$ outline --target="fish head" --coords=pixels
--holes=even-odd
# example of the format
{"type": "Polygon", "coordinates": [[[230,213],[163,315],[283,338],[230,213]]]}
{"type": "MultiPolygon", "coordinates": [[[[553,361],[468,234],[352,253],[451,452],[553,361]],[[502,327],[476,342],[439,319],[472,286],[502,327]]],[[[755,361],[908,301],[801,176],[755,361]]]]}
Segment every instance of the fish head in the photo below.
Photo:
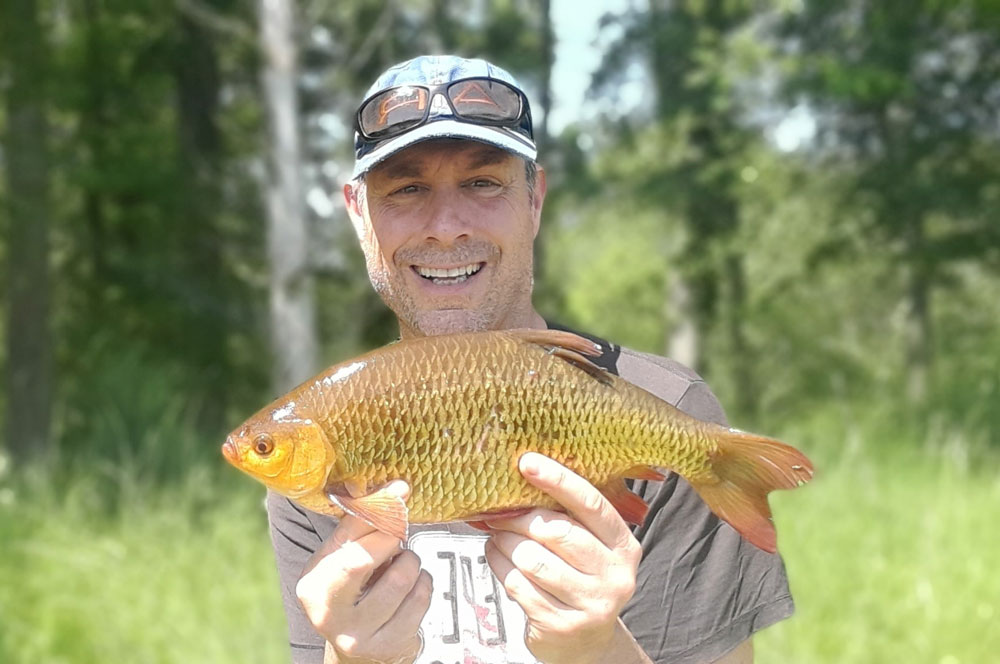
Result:
{"type": "Polygon", "coordinates": [[[290,498],[296,498],[324,487],[335,457],[334,453],[321,426],[312,419],[298,412],[293,401],[278,406],[266,408],[252,417],[228,436],[222,447],[223,456],[234,466],[261,482],[273,491],[290,498]]]}

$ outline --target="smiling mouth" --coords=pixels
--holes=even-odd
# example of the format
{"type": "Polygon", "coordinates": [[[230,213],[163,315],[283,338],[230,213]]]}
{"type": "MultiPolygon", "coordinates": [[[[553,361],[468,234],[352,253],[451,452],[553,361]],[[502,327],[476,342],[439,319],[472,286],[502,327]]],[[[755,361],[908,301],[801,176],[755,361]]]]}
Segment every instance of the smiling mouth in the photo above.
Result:
{"type": "Polygon", "coordinates": [[[454,285],[462,283],[479,272],[485,266],[485,262],[481,262],[453,268],[435,268],[419,266],[413,266],[414,271],[423,278],[432,282],[436,285],[454,285]]]}

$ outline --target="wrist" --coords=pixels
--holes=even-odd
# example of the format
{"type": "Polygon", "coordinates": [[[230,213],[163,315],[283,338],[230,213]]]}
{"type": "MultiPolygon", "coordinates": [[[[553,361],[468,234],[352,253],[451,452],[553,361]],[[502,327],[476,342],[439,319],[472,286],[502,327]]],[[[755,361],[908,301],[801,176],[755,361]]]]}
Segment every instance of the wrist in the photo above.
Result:
{"type": "Polygon", "coordinates": [[[652,661],[634,638],[629,630],[620,618],[618,618],[611,636],[607,642],[606,648],[598,655],[593,658],[592,662],[613,662],[617,664],[652,664],[652,661]]]}

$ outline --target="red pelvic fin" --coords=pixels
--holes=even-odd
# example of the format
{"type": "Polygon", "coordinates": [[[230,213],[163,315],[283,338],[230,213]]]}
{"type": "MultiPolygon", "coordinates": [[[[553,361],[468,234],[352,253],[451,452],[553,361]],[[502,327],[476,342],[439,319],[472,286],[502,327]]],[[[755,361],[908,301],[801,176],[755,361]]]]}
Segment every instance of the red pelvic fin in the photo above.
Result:
{"type": "Polygon", "coordinates": [[[462,520],[467,522],[474,527],[479,527],[474,524],[480,523],[485,526],[485,522],[492,520],[504,519],[516,517],[529,512],[532,508],[524,507],[518,507],[516,508],[503,508],[487,512],[479,513],[466,517],[462,520]]]}
{"type": "Polygon", "coordinates": [[[600,488],[601,492],[615,508],[626,522],[637,525],[642,525],[649,508],[642,499],[628,489],[623,480],[614,480],[609,484],[600,488]]]}
{"type": "Polygon", "coordinates": [[[728,523],[751,543],[768,552],[777,552],[776,534],[766,496],[771,490],[795,488],[809,481],[813,474],[811,462],[798,450],[776,440],[735,430],[730,430],[718,440],[718,449],[711,459],[716,481],[690,482],[713,512],[728,523]]]}
{"type": "Polygon", "coordinates": [[[329,493],[328,497],[346,512],[363,520],[376,529],[405,541],[407,537],[408,525],[408,509],[403,499],[383,488],[367,495],[354,497],[347,493],[329,493]]]}
{"type": "Polygon", "coordinates": [[[664,481],[665,475],[659,470],[650,466],[644,465],[637,465],[627,470],[623,475],[625,477],[635,479],[657,481],[664,481]]]}

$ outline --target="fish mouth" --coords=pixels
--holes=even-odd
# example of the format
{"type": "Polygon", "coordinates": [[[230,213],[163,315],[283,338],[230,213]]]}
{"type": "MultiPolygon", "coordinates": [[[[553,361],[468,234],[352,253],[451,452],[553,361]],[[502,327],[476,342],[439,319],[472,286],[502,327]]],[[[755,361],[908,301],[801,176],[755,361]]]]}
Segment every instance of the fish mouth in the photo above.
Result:
{"type": "Polygon", "coordinates": [[[223,455],[229,463],[236,465],[238,460],[238,448],[230,435],[226,440],[221,449],[223,455]]]}
{"type": "Polygon", "coordinates": [[[418,265],[412,265],[411,269],[420,277],[437,285],[456,285],[464,282],[478,274],[487,263],[482,261],[451,267],[434,267],[418,265]]]}

